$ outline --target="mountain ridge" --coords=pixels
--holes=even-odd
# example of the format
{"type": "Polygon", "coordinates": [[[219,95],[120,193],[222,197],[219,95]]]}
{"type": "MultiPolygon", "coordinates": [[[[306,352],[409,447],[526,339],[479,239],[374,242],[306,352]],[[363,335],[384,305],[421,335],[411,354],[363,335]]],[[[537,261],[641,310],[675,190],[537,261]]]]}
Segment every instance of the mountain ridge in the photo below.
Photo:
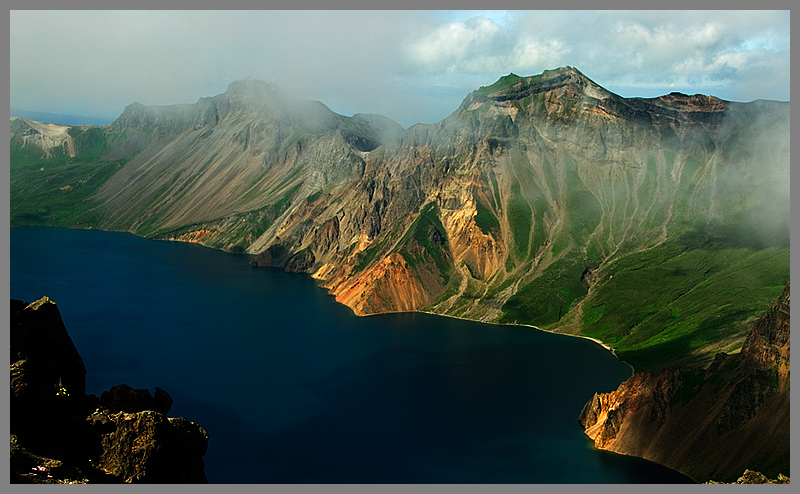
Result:
{"type": "Polygon", "coordinates": [[[46,155],[20,122],[12,130],[12,224],[44,224],[126,231],[151,238],[197,242],[222,250],[254,254],[253,264],[307,273],[356,314],[420,311],[494,323],[521,324],[600,340],[639,372],[710,365],[716,354],[738,352],[754,320],[777,298],[789,275],[789,104],[777,102],[732,103],[710,96],[673,93],[656,98],[624,98],[602,88],[571,66],[524,77],[511,74],[468,94],[454,112],[437,124],[419,124],[405,129],[380,116],[341,117],[320,103],[285,98],[264,81],[232,83],[231,91],[187,105],[155,109],[132,104],[111,126],[66,129],[76,154],[60,143],[46,155]]]}
{"type": "MultiPolygon", "coordinates": [[[[720,158],[714,139],[728,139],[737,132],[706,117],[696,118],[698,108],[725,115],[741,113],[740,119],[771,113],[752,109],[754,105],[723,102],[717,98],[675,94],[649,99],[626,99],[605,90],[571,66],[524,78],[512,74],[470,93],[455,112],[437,124],[415,126],[404,130],[384,118],[382,131],[375,130],[375,116],[341,117],[319,104],[279,109],[271,97],[257,104],[238,105],[235,95],[280,94],[281,105],[299,102],[270,83],[254,80],[234,81],[223,94],[186,105],[153,108],[133,103],[105,131],[107,156],[130,161],[101,186],[93,200],[104,217],[97,226],[162,238],[190,239],[235,252],[264,253],[298,216],[342,185],[359,180],[373,211],[358,211],[361,223],[350,225],[356,245],[372,244],[372,237],[386,233],[384,226],[416,214],[433,199],[443,212],[451,205],[468,205],[448,222],[449,229],[477,228],[476,232],[449,244],[480,279],[488,279],[508,257],[509,238],[517,245],[519,259],[532,257],[542,266],[553,260],[534,251],[557,235],[565,207],[600,202],[600,209],[589,220],[613,218],[613,224],[599,224],[598,228],[621,230],[612,237],[626,238],[625,230],[641,229],[620,216],[636,211],[636,203],[647,199],[645,191],[625,198],[628,210],[610,206],[608,193],[592,184],[598,180],[629,180],[636,167],[621,162],[625,147],[666,146],[665,155],[628,153],[627,162],[644,161],[668,182],[674,197],[680,177],[672,148],[683,147],[692,164],[702,163],[706,175],[715,173],[720,158]],[[495,163],[499,157],[503,168],[526,175],[527,186],[507,184],[518,192],[499,194],[495,163]],[[436,190],[462,167],[471,177],[463,184],[473,192],[436,190]],[[584,181],[574,173],[596,175],[568,201],[559,197],[563,189],[584,181]],[[234,220],[262,224],[247,234],[240,229],[225,233],[234,220]],[[404,204],[395,214],[388,198],[400,195],[404,204]],[[535,221],[520,220],[518,212],[532,210],[535,221]],[[587,165],[577,168],[573,155],[586,155],[587,165]],[[588,166],[607,169],[605,179],[588,166]],[[524,196],[506,204],[498,203],[520,193],[524,196]],[[654,105],[645,101],[659,102],[660,113],[650,112],[654,105]],[[374,167],[389,169],[388,173],[371,173],[374,167]],[[154,146],[159,139],[170,141],[168,146],[154,146]],[[513,221],[501,217],[510,207],[513,221]],[[477,241],[480,253],[470,252],[477,241]],[[559,170],[552,163],[563,161],[559,170]],[[392,195],[390,184],[399,190],[392,195]]],[[[703,177],[688,176],[711,202],[703,230],[724,221],[724,206],[715,192],[716,184],[703,185],[703,177]]],[[[650,247],[664,239],[670,221],[649,227],[650,247]]],[[[328,233],[341,229],[343,218],[327,213],[328,233]]],[[[575,232],[561,232],[560,248],[576,245],[575,232]]],[[[319,277],[325,262],[315,252],[313,266],[319,277]]],[[[601,248],[600,257],[625,247],[620,244],[601,248]]],[[[655,216],[657,201],[652,202],[646,215],[655,216]]],[[[308,246],[285,246],[296,253],[308,246]]]]}

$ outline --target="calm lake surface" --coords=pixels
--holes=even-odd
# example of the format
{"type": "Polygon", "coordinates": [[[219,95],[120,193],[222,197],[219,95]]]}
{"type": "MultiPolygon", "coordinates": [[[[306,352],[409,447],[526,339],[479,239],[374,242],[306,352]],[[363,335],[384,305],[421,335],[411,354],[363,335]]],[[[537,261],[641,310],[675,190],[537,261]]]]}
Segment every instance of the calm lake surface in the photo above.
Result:
{"type": "Polygon", "coordinates": [[[163,387],[175,400],[170,416],[185,416],[207,430],[210,436],[205,462],[210,483],[687,483],[688,478],[647,461],[594,450],[576,420],[583,406],[596,391],[609,392],[630,375],[629,368],[593,342],[520,327],[488,325],[423,314],[399,314],[359,317],[335,301],[308,276],[249,266],[250,257],[233,255],[190,244],[152,241],[120,233],[27,227],[10,229],[10,297],[30,302],[46,295],[55,301],[87,369],[87,393],[99,394],[114,385],[124,383],[137,388],[163,387]]]}

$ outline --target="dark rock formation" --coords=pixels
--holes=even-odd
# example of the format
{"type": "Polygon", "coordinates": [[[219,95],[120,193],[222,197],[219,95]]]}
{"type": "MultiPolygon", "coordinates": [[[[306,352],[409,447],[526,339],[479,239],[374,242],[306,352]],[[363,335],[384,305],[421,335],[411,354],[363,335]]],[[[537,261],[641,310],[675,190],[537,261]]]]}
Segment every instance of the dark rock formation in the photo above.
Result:
{"type": "Polygon", "coordinates": [[[67,333],[55,304],[47,296],[39,300],[28,305],[18,300],[11,300],[11,326],[14,330],[10,333],[10,347],[12,366],[12,378],[11,382],[13,399],[24,401],[54,400],[54,396],[85,394],[85,379],[86,371],[82,360],[67,333]]]}
{"type": "Polygon", "coordinates": [[[305,272],[314,264],[315,260],[314,254],[310,249],[306,249],[295,254],[287,263],[284,269],[289,272],[305,272]]]}
{"type": "Polygon", "coordinates": [[[85,367],[67,332],[55,303],[45,297],[31,304],[11,299],[11,368],[10,433],[12,483],[207,483],[203,460],[207,447],[208,435],[201,427],[185,418],[166,418],[173,399],[163,390],[157,387],[153,396],[146,390],[118,384],[99,397],[85,394],[85,367]]]}
{"type": "Polygon", "coordinates": [[[151,395],[149,391],[145,389],[134,389],[127,385],[123,384],[111,387],[109,391],[103,392],[100,397],[100,404],[112,412],[121,411],[129,413],[135,413],[140,411],[151,410],[156,411],[164,415],[168,413],[171,408],[173,401],[171,397],[162,389],[156,386],[154,395],[151,395]]]}
{"type": "Polygon", "coordinates": [[[777,302],[754,323],[739,354],[719,354],[707,368],[675,368],[635,374],[611,393],[597,394],[585,406],[578,419],[596,447],[628,455],[640,456],[678,470],[701,483],[713,479],[737,483],[765,483],[746,473],[747,482],[734,482],[741,472],[751,467],[773,478],[789,471],[789,419],[790,287],[788,282],[777,302]]]}
{"type": "Polygon", "coordinates": [[[208,436],[202,428],[184,418],[167,418],[164,414],[150,410],[145,410],[135,413],[118,412],[114,413],[104,410],[99,410],[86,418],[91,427],[98,433],[100,441],[100,451],[97,462],[100,467],[111,475],[129,483],[207,483],[202,458],[206,451],[208,436]]]}

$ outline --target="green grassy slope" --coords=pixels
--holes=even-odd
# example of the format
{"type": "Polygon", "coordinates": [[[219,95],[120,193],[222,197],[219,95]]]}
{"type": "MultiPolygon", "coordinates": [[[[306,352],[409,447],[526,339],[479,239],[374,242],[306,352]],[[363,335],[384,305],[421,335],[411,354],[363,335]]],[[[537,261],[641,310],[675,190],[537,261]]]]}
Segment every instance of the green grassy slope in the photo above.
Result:
{"type": "MultiPolygon", "coordinates": [[[[789,278],[788,198],[788,188],[769,179],[760,180],[747,162],[712,163],[685,156],[677,159],[673,151],[653,151],[622,173],[593,165],[580,167],[568,153],[548,165],[560,178],[561,226],[553,229],[547,247],[552,257],[505,302],[499,322],[527,324],[558,331],[566,315],[573,310],[580,334],[597,338],[613,347],[618,356],[640,370],[652,370],[679,363],[686,365],[709,361],[716,352],[736,350],[753,318],[769,306],[789,278]]],[[[518,172],[520,182],[512,184],[507,209],[513,240],[511,252],[516,259],[525,259],[526,244],[518,239],[530,233],[530,222],[550,213],[550,204],[536,200],[554,185],[518,172]]]]}
{"type": "Polygon", "coordinates": [[[786,246],[756,250],[718,246],[688,250],[679,242],[672,242],[648,251],[628,256],[610,265],[604,273],[607,279],[598,286],[594,295],[584,306],[583,319],[584,334],[600,339],[615,348],[617,355],[640,371],[654,370],[678,363],[686,365],[707,360],[720,351],[734,351],[741,343],[741,338],[752,322],[780,293],[788,277],[789,265],[789,250],[786,246]]]}
{"type": "Polygon", "coordinates": [[[102,129],[96,127],[83,130],[74,126],[68,131],[75,141],[78,153],[72,158],[62,149],[54,149],[49,156],[44,156],[41,151],[31,146],[21,146],[12,139],[10,146],[10,223],[12,227],[26,225],[65,227],[96,227],[101,219],[91,199],[103,183],[124,165],[125,160],[104,160],[100,158],[106,149],[106,140],[102,129]]]}

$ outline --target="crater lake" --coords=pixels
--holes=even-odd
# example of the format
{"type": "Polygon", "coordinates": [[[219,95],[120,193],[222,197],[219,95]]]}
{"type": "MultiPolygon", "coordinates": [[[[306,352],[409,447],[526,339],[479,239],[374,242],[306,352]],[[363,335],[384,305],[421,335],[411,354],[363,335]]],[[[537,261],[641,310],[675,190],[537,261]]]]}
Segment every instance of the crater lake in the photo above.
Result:
{"type": "Polygon", "coordinates": [[[686,476],[644,460],[595,450],[577,422],[582,407],[597,392],[610,392],[630,375],[630,368],[596,343],[524,327],[493,325],[417,313],[359,317],[337,302],[309,276],[250,266],[251,256],[230,254],[191,244],[148,240],[127,234],[24,226],[10,230],[10,296],[30,303],[46,295],[57,303],[66,327],[87,368],[86,392],[98,395],[117,383],[152,390],[158,385],[175,399],[169,416],[185,416],[210,434],[204,469],[210,483],[492,483],[692,483],[686,476]]]}

